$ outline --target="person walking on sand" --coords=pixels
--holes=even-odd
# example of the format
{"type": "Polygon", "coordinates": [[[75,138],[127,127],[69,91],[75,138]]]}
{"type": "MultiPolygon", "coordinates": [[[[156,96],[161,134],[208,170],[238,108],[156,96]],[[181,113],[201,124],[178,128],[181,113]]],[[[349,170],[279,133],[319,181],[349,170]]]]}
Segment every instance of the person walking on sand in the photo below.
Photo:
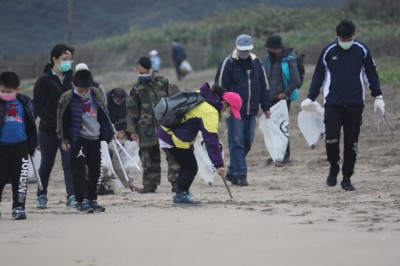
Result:
{"type": "Polygon", "coordinates": [[[178,81],[179,79],[180,81],[183,76],[180,69],[181,63],[187,58],[184,47],[183,46],[178,38],[175,38],[172,44],[172,57],[175,67],[178,81]]]}
{"type": "Polygon", "coordinates": [[[52,49],[50,55],[50,61],[46,64],[43,75],[38,78],[34,86],[33,93],[33,99],[35,111],[40,119],[39,126],[38,139],[42,157],[38,172],[43,186],[43,190],[37,190],[37,208],[46,210],[48,201],[48,185],[51,172],[55,162],[57,150],[60,149],[61,153],[62,165],[64,174],[64,178],[67,195],[66,205],[73,208],[76,204],[74,193],[72,178],[70,170],[70,152],[62,150],[56,131],[57,121],[56,112],[57,114],[57,105],[61,95],[65,92],[73,89],[72,84],[72,73],[71,66],[73,62],[73,57],[74,49],[64,44],[57,44],[52,49]]]}
{"type": "Polygon", "coordinates": [[[28,155],[33,156],[37,143],[37,131],[35,121],[35,116],[31,99],[20,92],[20,81],[17,75],[13,72],[4,72],[0,74],[0,160],[1,164],[0,179],[0,201],[1,203],[2,193],[6,183],[10,180],[12,188],[12,196],[13,200],[12,207],[12,220],[19,220],[26,219],[25,204],[27,191],[28,171],[29,162],[28,155]]]}
{"type": "MultiPolygon", "coordinates": [[[[295,89],[299,88],[301,84],[301,80],[297,66],[297,53],[292,49],[286,49],[282,43],[282,39],[280,35],[269,35],[265,46],[267,49],[267,55],[264,66],[268,79],[269,85],[270,105],[272,106],[282,100],[286,100],[288,110],[290,110],[291,101],[292,101],[291,95],[295,93],[295,89]]],[[[290,156],[290,146],[288,141],[288,143],[283,161],[277,163],[277,166],[283,166],[291,163],[290,156]]]]}
{"type": "Polygon", "coordinates": [[[63,151],[71,151],[71,168],[75,193],[77,202],[76,210],[81,213],[104,212],[106,209],[97,202],[97,190],[99,179],[101,176],[101,141],[110,142],[114,135],[114,128],[109,118],[103,93],[99,89],[92,87],[93,81],[92,74],[87,70],[80,70],[75,73],[72,82],[74,89],[66,92],[60,98],[57,113],[57,132],[63,151]],[[86,165],[89,173],[86,176],[86,165]]]}
{"type": "Polygon", "coordinates": [[[261,60],[256,55],[251,53],[253,46],[252,36],[245,34],[241,34],[236,39],[236,49],[219,64],[215,79],[215,83],[230,91],[238,93],[243,101],[240,111],[241,120],[234,116],[226,119],[228,131],[228,138],[230,161],[227,174],[226,179],[236,185],[243,186],[248,186],[247,175],[247,168],[246,157],[250,150],[254,139],[256,122],[256,116],[261,106],[265,116],[269,118],[271,114],[269,103],[268,81],[261,60]]]}
{"type": "Polygon", "coordinates": [[[172,155],[180,165],[180,171],[178,177],[177,191],[173,198],[173,203],[177,205],[185,205],[192,206],[199,205],[200,201],[194,201],[189,190],[198,170],[197,162],[193,150],[193,144],[197,136],[199,131],[201,131],[209,157],[221,178],[225,176],[224,162],[222,156],[219,143],[218,129],[220,117],[229,118],[232,114],[235,118],[240,120],[241,116],[239,111],[242,104],[239,94],[232,92],[225,92],[220,86],[214,85],[211,89],[207,82],[200,89],[200,93],[204,96],[205,100],[188,111],[178,127],[173,129],[160,126],[157,132],[161,147],[168,149],[172,155]]]}
{"type": "MultiPolygon", "coordinates": [[[[169,83],[168,79],[161,76],[153,71],[150,58],[146,57],[141,57],[137,63],[137,68],[138,80],[133,86],[126,103],[127,113],[127,130],[131,135],[131,140],[135,141],[139,141],[139,153],[142,164],[143,170],[142,180],[143,184],[143,188],[138,190],[139,193],[154,193],[161,181],[161,170],[160,147],[156,133],[158,125],[154,115],[154,106],[160,101],[162,97],[169,96],[178,91],[176,86],[169,83]]],[[[179,171],[179,165],[169,153],[168,151],[165,151],[168,165],[168,179],[171,183],[173,192],[176,188],[176,177],[179,171]]]]}
{"type": "Polygon", "coordinates": [[[301,104],[302,109],[311,108],[321,90],[324,95],[324,102],[325,112],[324,116],[326,140],[326,148],[327,160],[330,164],[330,168],[326,183],[329,187],[337,185],[337,177],[340,171],[340,167],[338,163],[340,159],[340,151],[339,146],[341,129],[343,126],[344,140],[344,146],[342,170],[343,178],[341,182],[342,189],[346,191],[356,190],[350,179],[353,175],[358,151],[358,141],[362,119],[362,115],[365,103],[365,94],[364,81],[368,84],[371,91],[371,96],[375,98],[374,111],[379,110],[383,116],[385,109],[385,105],[380,87],[379,77],[377,71],[376,66],[371,53],[366,45],[355,39],[355,26],[351,20],[343,20],[336,26],[336,32],[337,38],[322,50],[315,69],[307,98],[301,104]]]}

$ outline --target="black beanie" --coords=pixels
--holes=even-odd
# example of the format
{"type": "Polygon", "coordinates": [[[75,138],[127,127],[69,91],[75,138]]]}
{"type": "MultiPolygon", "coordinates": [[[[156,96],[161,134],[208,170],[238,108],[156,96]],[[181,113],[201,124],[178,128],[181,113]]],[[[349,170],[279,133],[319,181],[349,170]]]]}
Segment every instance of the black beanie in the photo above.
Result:
{"type": "Polygon", "coordinates": [[[121,130],[125,130],[126,132],[127,128],[127,124],[126,120],[120,120],[118,121],[114,124],[115,130],[119,131],[121,130]]]}
{"type": "Polygon", "coordinates": [[[145,56],[146,57],[142,57],[138,60],[138,64],[144,68],[147,69],[151,69],[152,67],[152,66],[150,58],[145,56]]]}

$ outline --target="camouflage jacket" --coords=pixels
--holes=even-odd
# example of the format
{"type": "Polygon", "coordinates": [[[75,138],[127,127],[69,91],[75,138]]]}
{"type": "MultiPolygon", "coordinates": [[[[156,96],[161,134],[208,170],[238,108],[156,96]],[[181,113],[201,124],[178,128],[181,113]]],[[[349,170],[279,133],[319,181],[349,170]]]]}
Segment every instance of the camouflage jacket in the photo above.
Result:
{"type": "Polygon", "coordinates": [[[138,81],[134,84],[126,101],[127,117],[127,131],[131,133],[137,133],[139,136],[139,146],[142,148],[150,147],[158,144],[159,142],[156,133],[158,125],[154,115],[154,108],[162,97],[169,96],[178,91],[178,89],[176,85],[169,84],[169,80],[157,74],[153,74],[151,81],[146,83],[138,81]]]}

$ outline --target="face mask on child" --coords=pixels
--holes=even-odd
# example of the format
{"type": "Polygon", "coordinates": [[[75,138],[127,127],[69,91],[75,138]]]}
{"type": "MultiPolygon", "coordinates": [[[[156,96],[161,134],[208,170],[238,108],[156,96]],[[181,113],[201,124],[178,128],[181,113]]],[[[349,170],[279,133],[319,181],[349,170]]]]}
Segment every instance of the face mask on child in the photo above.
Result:
{"type": "Polygon", "coordinates": [[[4,100],[5,101],[11,101],[16,99],[17,92],[16,94],[16,92],[8,93],[1,93],[0,91],[0,98],[4,100]]]}

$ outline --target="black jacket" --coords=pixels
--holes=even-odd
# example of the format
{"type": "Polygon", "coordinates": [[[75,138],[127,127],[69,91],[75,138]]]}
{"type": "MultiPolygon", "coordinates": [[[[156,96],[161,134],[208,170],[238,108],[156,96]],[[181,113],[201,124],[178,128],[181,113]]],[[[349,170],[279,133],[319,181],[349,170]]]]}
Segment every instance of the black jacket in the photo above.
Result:
{"type": "Polygon", "coordinates": [[[48,72],[40,76],[35,83],[33,95],[33,99],[35,110],[40,119],[39,128],[41,130],[51,132],[56,132],[57,122],[57,109],[59,100],[62,94],[68,90],[73,89],[72,84],[72,71],[65,72],[65,77],[62,85],[58,77],[53,74],[51,68],[48,72]]]}
{"type": "MultiPolygon", "coordinates": [[[[25,112],[25,123],[27,139],[28,153],[32,156],[34,152],[37,145],[37,131],[35,121],[36,117],[33,106],[32,101],[28,96],[18,93],[17,96],[17,100],[19,100],[22,104],[24,108],[25,112]]],[[[0,130],[2,129],[4,122],[4,118],[6,115],[6,105],[4,100],[0,99],[0,130]]]]}
{"type": "Polygon", "coordinates": [[[125,120],[126,118],[126,107],[125,102],[119,105],[114,102],[113,99],[112,95],[115,89],[114,89],[106,93],[107,97],[107,107],[109,114],[111,122],[114,124],[118,121],[121,120],[125,120]]]}

